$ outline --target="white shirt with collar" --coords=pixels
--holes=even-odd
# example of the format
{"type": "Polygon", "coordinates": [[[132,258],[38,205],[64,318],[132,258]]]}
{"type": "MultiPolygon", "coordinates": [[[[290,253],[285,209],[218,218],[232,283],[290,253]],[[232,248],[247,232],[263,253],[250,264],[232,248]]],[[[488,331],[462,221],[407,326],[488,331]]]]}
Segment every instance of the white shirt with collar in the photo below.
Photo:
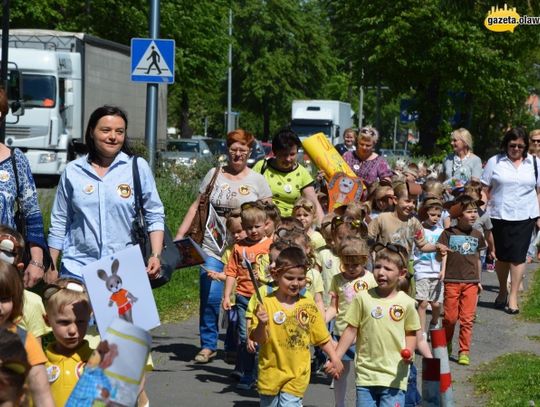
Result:
{"type": "Polygon", "coordinates": [[[529,153],[517,168],[513,164],[506,154],[499,154],[490,158],[485,167],[481,178],[481,182],[490,188],[490,198],[487,205],[487,212],[491,218],[513,221],[524,220],[540,216],[539,207],[536,188],[540,187],[539,179],[535,179],[535,172],[533,159],[536,160],[539,173],[540,171],[540,161],[529,153]]]}

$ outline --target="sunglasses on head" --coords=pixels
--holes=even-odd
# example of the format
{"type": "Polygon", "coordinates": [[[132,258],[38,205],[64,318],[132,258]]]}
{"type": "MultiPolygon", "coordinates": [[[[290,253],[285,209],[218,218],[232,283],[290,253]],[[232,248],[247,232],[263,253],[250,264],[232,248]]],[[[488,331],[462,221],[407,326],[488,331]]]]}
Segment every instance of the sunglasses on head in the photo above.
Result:
{"type": "Polygon", "coordinates": [[[241,210],[247,210],[245,209],[255,208],[263,210],[265,209],[265,207],[262,202],[263,201],[253,201],[249,202],[246,202],[240,205],[241,210]]]}
{"type": "Polygon", "coordinates": [[[304,209],[309,212],[312,212],[314,209],[314,205],[310,203],[302,203],[304,204],[300,204],[294,205],[293,210],[293,211],[300,208],[304,209]]]}
{"type": "Polygon", "coordinates": [[[78,281],[74,279],[64,279],[61,284],[53,283],[49,284],[45,289],[43,293],[43,297],[46,302],[53,296],[57,293],[62,290],[70,290],[75,292],[84,293],[85,289],[83,285],[78,281]]]}
{"type": "Polygon", "coordinates": [[[389,243],[385,244],[379,242],[374,245],[372,249],[375,253],[377,253],[384,249],[386,249],[399,255],[401,259],[403,261],[403,265],[405,268],[408,262],[408,252],[406,248],[398,244],[389,243]]]}
{"type": "Polygon", "coordinates": [[[288,234],[295,231],[300,232],[304,232],[304,229],[293,225],[294,226],[287,227],[281,226],[276,229],[275,233],[280,239],[285,238],[289,235],[288,234]]]}
{"type": "Polygon", "coordinates": [[[374,136],[375,134],[374,129],[365,127],[360,129],[359,133],[364,134],[371,135],[369,136],[374,136]]]}
{"type": "Polygon", "coordinates": [[[338,227],[344,223],[355,229],[360,229],[363,225],[363,221],[349,217],[339,216],[337,216],[333,218],[332,223],[332,227],[334,228],[338,227]]]}

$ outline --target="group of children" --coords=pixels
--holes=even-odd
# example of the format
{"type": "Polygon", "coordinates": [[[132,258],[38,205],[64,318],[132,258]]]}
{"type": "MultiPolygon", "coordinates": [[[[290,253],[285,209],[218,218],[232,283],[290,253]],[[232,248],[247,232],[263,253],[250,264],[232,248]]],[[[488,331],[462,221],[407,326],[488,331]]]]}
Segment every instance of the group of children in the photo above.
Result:
{"type": "Polygon", "coordinates": [[[317,219],[314,203],[302,197],[295,203],[292,216],[281,218],[276,207],[268,202],[248,202],[228,216],[227,227],[235,242],[222,258],[225,265],[223,274],[208,270],[208,277],[225,281],[223,307],[230,321],[226,338],[227,360],[236,366],[230,375],[238,380],[238,389],[258,388],[262,406],[300,406],[313,370],[324,370],[332,376],[336,406],[344,406],[348,372],[353,361],[355,369],[357,405],[418,405],[419,397],[415,383],[408,382],[408,377],[416,374],[413,363],[415,351],[430,359],[429,330],[444,328],[450,353],[456,323],[460,324],[458,364],[468,365],[473,324],[480,290],[481,252],[486,250],[490,227],[482,215],[481,187],[475,181],[455,191],[449,200],[444,185],[432,179],[420,184],[404,177],[393,182],[385,181],[370,186],[368,203],[353,202],[336,209],[322,219],[317,219]],[[429,306],[432,310],[429,324],[426,320],[429,306]]]}

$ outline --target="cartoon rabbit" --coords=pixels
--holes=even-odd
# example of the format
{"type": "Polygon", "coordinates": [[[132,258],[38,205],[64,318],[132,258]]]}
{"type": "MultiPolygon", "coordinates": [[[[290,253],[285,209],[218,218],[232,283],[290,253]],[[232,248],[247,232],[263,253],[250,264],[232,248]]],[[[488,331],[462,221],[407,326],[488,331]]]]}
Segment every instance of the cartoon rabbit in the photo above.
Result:
{"type": "Polygon", "coordinates": [[[133,304],[138,300],[135,296],[125,289],[122,288],[122,281],[121,277],[117,275],[119,267],[119,262],[117,258],[112,262],[111,269],[112,273],[110,276],[103,270],[97,270],[98,277],[106,282],[106,287],[112,294],[109,301],[109,308],[115,303],[117,304],[119,317],[128,322],[133,323],[132,308],[133,304]]]}

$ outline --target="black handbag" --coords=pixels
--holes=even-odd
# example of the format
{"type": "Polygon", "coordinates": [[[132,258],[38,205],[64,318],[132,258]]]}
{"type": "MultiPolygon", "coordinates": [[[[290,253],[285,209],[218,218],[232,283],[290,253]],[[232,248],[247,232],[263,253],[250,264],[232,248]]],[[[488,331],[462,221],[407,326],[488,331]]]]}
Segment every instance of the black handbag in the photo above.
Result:
{"type": "MultiPolygon", "coordinates": [[[[16,188],[16,199],[17,209],[14,216],[15,223],[17,231],[21,234],[24,239],[25,243],[23,258],[24,267],[26,268],[31,260],[30,245],[27,239],[27,230],[26,221],[22,210],[22,206],[20,200],[20,186],[17,165],[14,150],[11,150],[10,156],[14,173],[16,188]]],[[[44,271],[47,271],[52,264],[54,270],[48,247],[42,247],[43,253],[43,258],[42,263],[44,267],[44,271]]]]}
{"type": "MultiPolygon", "coordinates": [[[[137,156],[133,156],[133,177],[134,187],[135,209],[136,214],[132,230],[134,240],[139,244],[146,266],[148,259],[152,252],[149,235],[144,216],[144,208],[142,200],[142,194],[140,178],[137,163],[137,156]]],[[[158,277],[150,280],[151,288],[157,288],[169,282],[173,272],[177,267],[181,260],[181,256],[178,248],[174,243],[170,231],[165,224],[164,231],[164,238],[163,247],[161,255],[161,269],[158,277]]]]}

